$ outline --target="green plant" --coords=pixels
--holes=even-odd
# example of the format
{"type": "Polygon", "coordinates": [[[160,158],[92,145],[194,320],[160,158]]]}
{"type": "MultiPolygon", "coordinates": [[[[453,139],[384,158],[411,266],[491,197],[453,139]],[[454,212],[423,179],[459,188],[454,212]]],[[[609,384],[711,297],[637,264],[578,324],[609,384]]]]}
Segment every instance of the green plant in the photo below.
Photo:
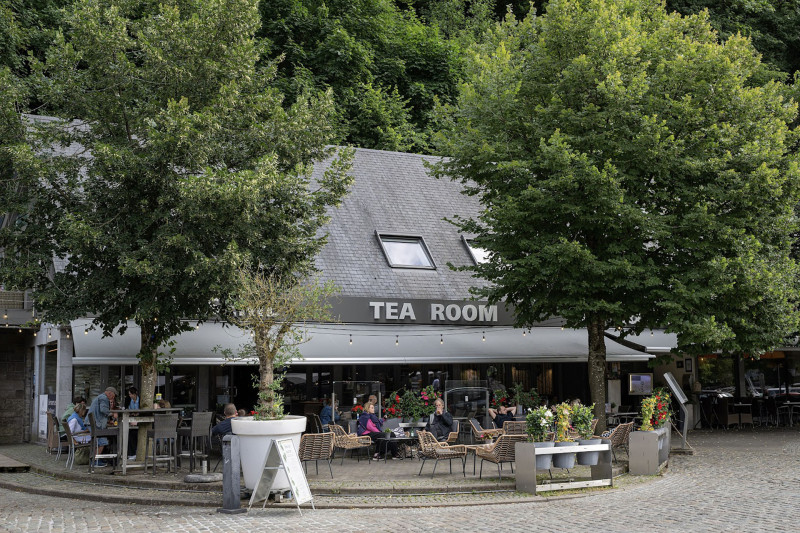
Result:
{"type": "Polygon", "coordinates": [[[642,420],[641,431],[648,431],[665,426],[669,422],[671,415],[670,401],[671,397],[670,393],[662,387],[655,390],[653,395],[646,398],[642,401],[641,414],[642,420]]]}
{"type": "Polygon", "coordinates": [[[533,442],[542,442],[546,440],[548,431],[550,431],[553,421],[553,413],[546,406],[542,406],[529,410],[526,418],[526,431],[533,442]]]}
{"type": "Polygon", "coordinates": [[[570,406],[570,413],[572,426],[578,433],[581,439],[588,439],[592,437],[593,429],[592,427],[594,404],[590,406],[586,406],[579,404],[570,406]]]}
{"type": "Polygon", "coordinates": [[[654,428],[652,424],[652,418],[655,411],[656,399],[652,396],[642,399],[641,412],[642,423],[640,429],[642,431],[652,431],[654,428]]]}
{"type": "Polygon", "coordinates": [[[423,416],[428,416],[435,412],[435,405],[434,403],[436,399],[441,397],[441,393],[436,391],[432,384],[424,388],[420,391],[421,411],[423,416]]]}
{"type": "Polygon", "coordinates": [[[521,383],[517,383],[511,388],[513,400],[515,404],[521,406],[526,410],[531,409],[538,406],[540,402],[540,398],[538,392],[534,387],[526,391],[521,383]]]}
{"type": "Polygon", "coordinates": [[[506,404],[508,400],[509,396],[507,391],[503,389],[497,389],[493,391],[492,398],[490,402],[490,406],[496,409],[501,406],[506,404]]]}
{"type": "Polygon", "coordinates": [[[407,389],[402,395],[400,401],[401,411],[404,417],[409,417],[413,419],[417,419],[423,417],[423,407],[422,400],[419,394],[407,389]]]}

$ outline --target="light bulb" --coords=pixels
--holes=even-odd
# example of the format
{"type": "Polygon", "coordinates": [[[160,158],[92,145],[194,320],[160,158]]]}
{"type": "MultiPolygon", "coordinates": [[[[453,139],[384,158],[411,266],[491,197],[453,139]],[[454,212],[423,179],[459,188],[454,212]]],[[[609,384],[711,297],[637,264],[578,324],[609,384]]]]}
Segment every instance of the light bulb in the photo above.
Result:
{"type": "Polygon", "coordinates": [[[486,339],[485,336],[485,332],[483,332],[482,340],[484,343],[486,339]]]}
{"type": "Polygon", "coordinates": [[[352,335],[353,334],[350,334],[349,339],[349,344],[351,345],[353,344],[352,335]]]}
{"type": "Polygon", "coordinates": [[[443,336],[444,335],[440,334],[440,345],[443,344],[443,336]]]}
{"type": "Polygon", "coordinates": [[[85,329],[84,332],[85,335],[88,335],[88,329],[85,329]]]}
{"type": "Polygon", "coordinates": [[[399,335],[396,335],[396,341],[395,345],[398,346],[399,346],[399,335]]]}

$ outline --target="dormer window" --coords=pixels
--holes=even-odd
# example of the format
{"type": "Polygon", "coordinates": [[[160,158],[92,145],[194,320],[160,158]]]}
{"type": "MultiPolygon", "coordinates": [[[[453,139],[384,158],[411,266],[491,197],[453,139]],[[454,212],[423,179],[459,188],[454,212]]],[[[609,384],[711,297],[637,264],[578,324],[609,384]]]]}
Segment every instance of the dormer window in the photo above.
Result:
{"type": "Polygon", "coordinates": [[[473,261],[476,265],[488,262],[489,258],[489,255],[487,251],[474,245],[474,241],[465,237],[462,234],[462,239],[473,261]]]}
{"type": "Polygon", "coordinates": [[[376,232],[377,236],[387,260],[390,266],[394,268],[403,268],[436,269],[435,265],[422,236],[409,236],[376,232]]]}

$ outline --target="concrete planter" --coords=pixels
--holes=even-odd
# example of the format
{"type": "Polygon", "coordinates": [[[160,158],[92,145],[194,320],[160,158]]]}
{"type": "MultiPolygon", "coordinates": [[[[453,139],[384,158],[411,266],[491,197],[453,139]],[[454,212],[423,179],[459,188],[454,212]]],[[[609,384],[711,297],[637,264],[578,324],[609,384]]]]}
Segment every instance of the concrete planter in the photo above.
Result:
{"type": "MultiPolygon", "coordinates": [[[[231,422],[232,432],[239,437],[241,464],[246,488],[253,490],[260,478],[267,452],[272,441],[276,439],[291,438],[295,446],[299,450],[301,434],[305,430],[307,419],[303,416],[293,416],[289,415],[280,420],[255,420],[251,417],[234,418],[231,422]]],[[[279,471],[275,479],[273,492],[290,490],[288,479],[283,471],[279,471]]]]}
{"type": "MultiPolygon", "coordinates": [[[[575,454],[567,453],[563,454],[558,454],[553,457],[553,466],[557,468],[564,468],[568,469],[574,467],[576,456],[575,458],[575,454]]],[[[571,442],[555,442],[555,447],[577,446],[579,444],[569,441],[571,442]]]]}
{"type": "MultiPolygon", "coordinates": [[[[577,454],[577,463],[580,465],[593,466],[598,464],[598,461],[600,452],[582,452],[577,454]]],[[[581,445],[597,445],[602,443],[601,439],[582,439],[577,442],[581,445]]]]}
{"type": "Polygon", "coordinates": [[[654,475],[667,465],[671,443],[671,427],[669,423],[664,427],[649,431],[635,431],[630,434],[629,441],[629,470],[631,475],[654,475]]]}

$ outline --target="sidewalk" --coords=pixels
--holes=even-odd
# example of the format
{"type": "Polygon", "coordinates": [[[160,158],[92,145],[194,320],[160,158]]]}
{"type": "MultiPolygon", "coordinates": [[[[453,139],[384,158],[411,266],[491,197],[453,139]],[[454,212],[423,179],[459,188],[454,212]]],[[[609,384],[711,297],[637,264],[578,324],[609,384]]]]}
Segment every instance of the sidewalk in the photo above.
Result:
{"type": "MultiPolygon", "coordinates": [[[[422,463],[415,459],[380,461],[355,460],[348,456],[342,465],[341,458],[335,458],[332,465],[334,480],[325,462],[321,462],[318,475],[312,462],[308,464],[308,479],[317,507],[375,507],[379,499],[382,506],[412,507],[478,504],[545,500],[541,497],[515,492],[514,478],[509,469],[505,467],[502,480],[498,481],[496,465],[484,464],[483,478],[479,480],[480,460],[476,474],[472,474],[472,460],[468,458],[466,478],[461,475],[461,465],[454,461],[452,475],[446,462],[439,462],[435,476],[431,476],[433,461],[426,462],[422,476],[417,475],[422,463]]],[[[76,465],[71,471],[66,469],[66,453],[57,462],[54,455],[48,455],[44,446],[32,444],[0,446],[0,454],[30,466],[30,472],[0,473],[0,488],[59,497],[87,499],[97,501],[146,505],[176,505],[220,508],[222,501],[222,482],[191,484],[183,481],[188,472],[187,466],[176,474],[159,473],[155,475],[138,473],[125,476],[113,473],[110,467],[99,469],[89,475],[87,466],[76,465]]],[[[576,467],[570,475],[578,477],[588,475],[588,467],[576,467]]],[[[615,469],[615,476],[624,472],[622,467],[615,469]]],[[[213,468],[218,460],[212,458],[209,467],[213,468]]],[[[249,501],[243,500],[242,504],[245,508],[249,501]]],[[[291,502],[279,505],[295,505],[291,502]]]]}

